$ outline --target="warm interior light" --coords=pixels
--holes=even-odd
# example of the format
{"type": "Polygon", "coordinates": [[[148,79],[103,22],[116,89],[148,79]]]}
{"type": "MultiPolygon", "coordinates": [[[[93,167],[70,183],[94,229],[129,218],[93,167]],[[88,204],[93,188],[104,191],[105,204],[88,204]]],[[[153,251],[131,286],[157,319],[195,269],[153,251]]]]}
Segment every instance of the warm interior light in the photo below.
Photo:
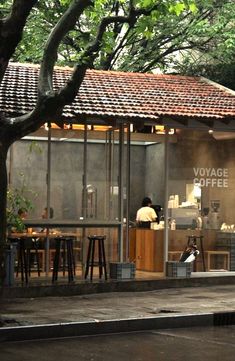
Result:
{"type": "Polygon", "coordinates": [[[99,125],[95,126],[94,124],[93,128],[94,130],[101,131],[106,131],[110,129],[111,128],[113,128],[111,126],[107,126],[99,125]]]}
{"type": "Polygon", "coordinates": [[[78,124],[73,124],[73,129],[76,130],[84,130],[84,125],[78,124]]]}
{"type": "MultiPolygon", "coordinates": [[[[166,130],[164,126],[160,125],[157,125],[153,128],[155,128],[155,133],[158,134],[165,134],[166,132],[166,130]]],[[[168,132],[168,134],[171,134],[169,135],[175,134],[175,130],[172,128],[170,128],[168,132]]]]}
{"type": "MultiPolygon", "coordinates": [[[[89,125],[91,124],[87,125],[87,130],[89,131],[93,130],[96,131],[100,131],[104,132],[112,128],[112,126],[104,125],[89,125]]],[[[64,130],[85,130],[85,125],[81,124],[73,124],[69,123],[71,124],[64,124],[63,127],[64,130]]],[[[164,126],[160,125],[154,125],[156,126],[151,126],[151,133],[160,134],[165,134],[166,130],[164,126]]],[[[51,123],[51,128],[54,129],[61,129],[57,124],[53,123],[51,123]]],[[[168,132],[169,135],[175,134],[175,129],[171,128],[170,128],[168,132]]],[[[130,131],[133,132],[134,130],[134,124],[130,124],[130,131]]],[[[43,126],[45,130],[48,130],[48,125],[46,122],[43,126]]],[[[212,129],[209,133],[213,133],[212,129]]]]}

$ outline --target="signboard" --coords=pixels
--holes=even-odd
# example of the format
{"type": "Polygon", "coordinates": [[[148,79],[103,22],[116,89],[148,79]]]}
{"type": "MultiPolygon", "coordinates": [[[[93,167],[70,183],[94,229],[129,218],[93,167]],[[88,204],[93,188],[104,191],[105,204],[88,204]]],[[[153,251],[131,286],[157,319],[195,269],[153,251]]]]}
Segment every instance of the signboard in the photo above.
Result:
{"type": "Polygon", "coordinates": [[[202,168],[198,167],[198,168],[194,167],[193,169],[194,175],[194,184],[200,185],[200,187],[210,187],[227,188],[228,186],[228,174],[229,176],[228,168],[202,168]]]}

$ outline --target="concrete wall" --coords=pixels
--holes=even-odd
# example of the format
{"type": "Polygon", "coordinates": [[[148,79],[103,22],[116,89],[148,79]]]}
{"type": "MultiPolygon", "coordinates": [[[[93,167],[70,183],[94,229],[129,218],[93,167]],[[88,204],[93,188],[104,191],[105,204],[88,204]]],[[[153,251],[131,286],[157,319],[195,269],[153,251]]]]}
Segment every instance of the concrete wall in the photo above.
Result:
{"type": "MultiPolygon", "coordinates": [[[[54,209],[54,218],[77,219],[82,215],[83,162],[84,147],[82,143],[62,142],[52,142],[51,149],[51,204],[54,209]]],[[[40,218],[43,209],[46,205],[47,195],[47,141],[37,141],[41,152],[34,150],[30,152],[31,141],[17,141],[11,149],[12,155],[11,170],[12,168],[11,181],[11,187],[20,187],[24,178],[26,189],[34,191],[28,193],[28,197],[32,199],[35,206],[29,217],[33,217],[40,218]],[[37,197],[33,196],[37,193],[37,197]]],[[[102,219],[107,211],[107,185],[105,181],[106,177],[106,166],[107,156],[104,144],[97,144],[89,143],[87,149],[87,184],[92,184],[97,190],[97,210],[98,218],[102,219]]],[[[145,155],[145,147],[139,146],[131,146],[131,217],[134,221],[136,212],[145,194],[145,168],[146,164],[145,155]]],[[[113,186],[118,186],[118,146],[115,145],[113,155],[114,162],[113,171],[113,186]]],[[[112,216],[118,218],[118,196],[114,194],[111,204],[113,209],[112,216]]],[[[10,171],[9,162],[10,156],[8,154],[8,168],[10,171]]],[[[124,172],[124,179],[126,179],[125,170],[124,172]]],[[[126,202],[124,199],[124,206],[126,202]]]]}
{"type": "Polygon", "coordinates": [[[150,145],[146,147],[146,168],[145,172],[146,176],[145,185],[146,195],[151,197],[153,204],[158,204],[164,207],[164,144],[160,143],[154,145],[150,145]]]}

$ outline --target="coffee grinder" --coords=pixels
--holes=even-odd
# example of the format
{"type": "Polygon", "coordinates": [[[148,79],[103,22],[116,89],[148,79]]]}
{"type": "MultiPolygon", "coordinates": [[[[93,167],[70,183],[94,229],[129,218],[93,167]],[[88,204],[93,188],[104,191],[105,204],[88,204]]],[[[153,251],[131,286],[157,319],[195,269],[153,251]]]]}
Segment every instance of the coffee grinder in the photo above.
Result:
{"type": "Polygon", "coordinates": [[[219,229],[220,227],[220,222],[219,217],[220,219],[219,212],[220,204],[220,200],[212,200],[211,203],[210,223],[210,228],[213,229],[219,229]]]}
{"type": "Polygon", "coordinates": [[[209,229],[209,207],[204,207],[202,211],[202,228],[205,229],[209,229]]]}

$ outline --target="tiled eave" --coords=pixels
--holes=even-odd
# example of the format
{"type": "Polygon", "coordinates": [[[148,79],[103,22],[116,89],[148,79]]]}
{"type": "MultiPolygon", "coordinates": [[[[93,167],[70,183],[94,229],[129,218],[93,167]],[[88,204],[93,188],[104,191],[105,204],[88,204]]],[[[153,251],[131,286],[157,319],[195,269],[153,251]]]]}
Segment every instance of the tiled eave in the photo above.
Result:
{"type": "MultiPolygon", "coordinates": [[[[172,75],[160,75],[106,71],[88,70],[75,101],[70,105],[65,106],[63,116],[65,122],[81,123],[88,121],[109,123],[125,120],[131,122],[150,122],[167,125],[173,123],[177,126],[190,127],[194,122],[198,128],[202,126],[235,129],[235,96],[234,92],[203,78],[172,75]]],[[[37,86],[39,67],[31,64],[17,64],[11,63],[8,69],[0,89],[0,109],[8,115],[13,116],[21,115],[32,110],[36,102],[37,92],[37,86]]],[[[54,85],[56,89],[60,88],[66,81],[71,73],[72,69],[64,68],[56,68],[54,75],[54,85]]]]}

